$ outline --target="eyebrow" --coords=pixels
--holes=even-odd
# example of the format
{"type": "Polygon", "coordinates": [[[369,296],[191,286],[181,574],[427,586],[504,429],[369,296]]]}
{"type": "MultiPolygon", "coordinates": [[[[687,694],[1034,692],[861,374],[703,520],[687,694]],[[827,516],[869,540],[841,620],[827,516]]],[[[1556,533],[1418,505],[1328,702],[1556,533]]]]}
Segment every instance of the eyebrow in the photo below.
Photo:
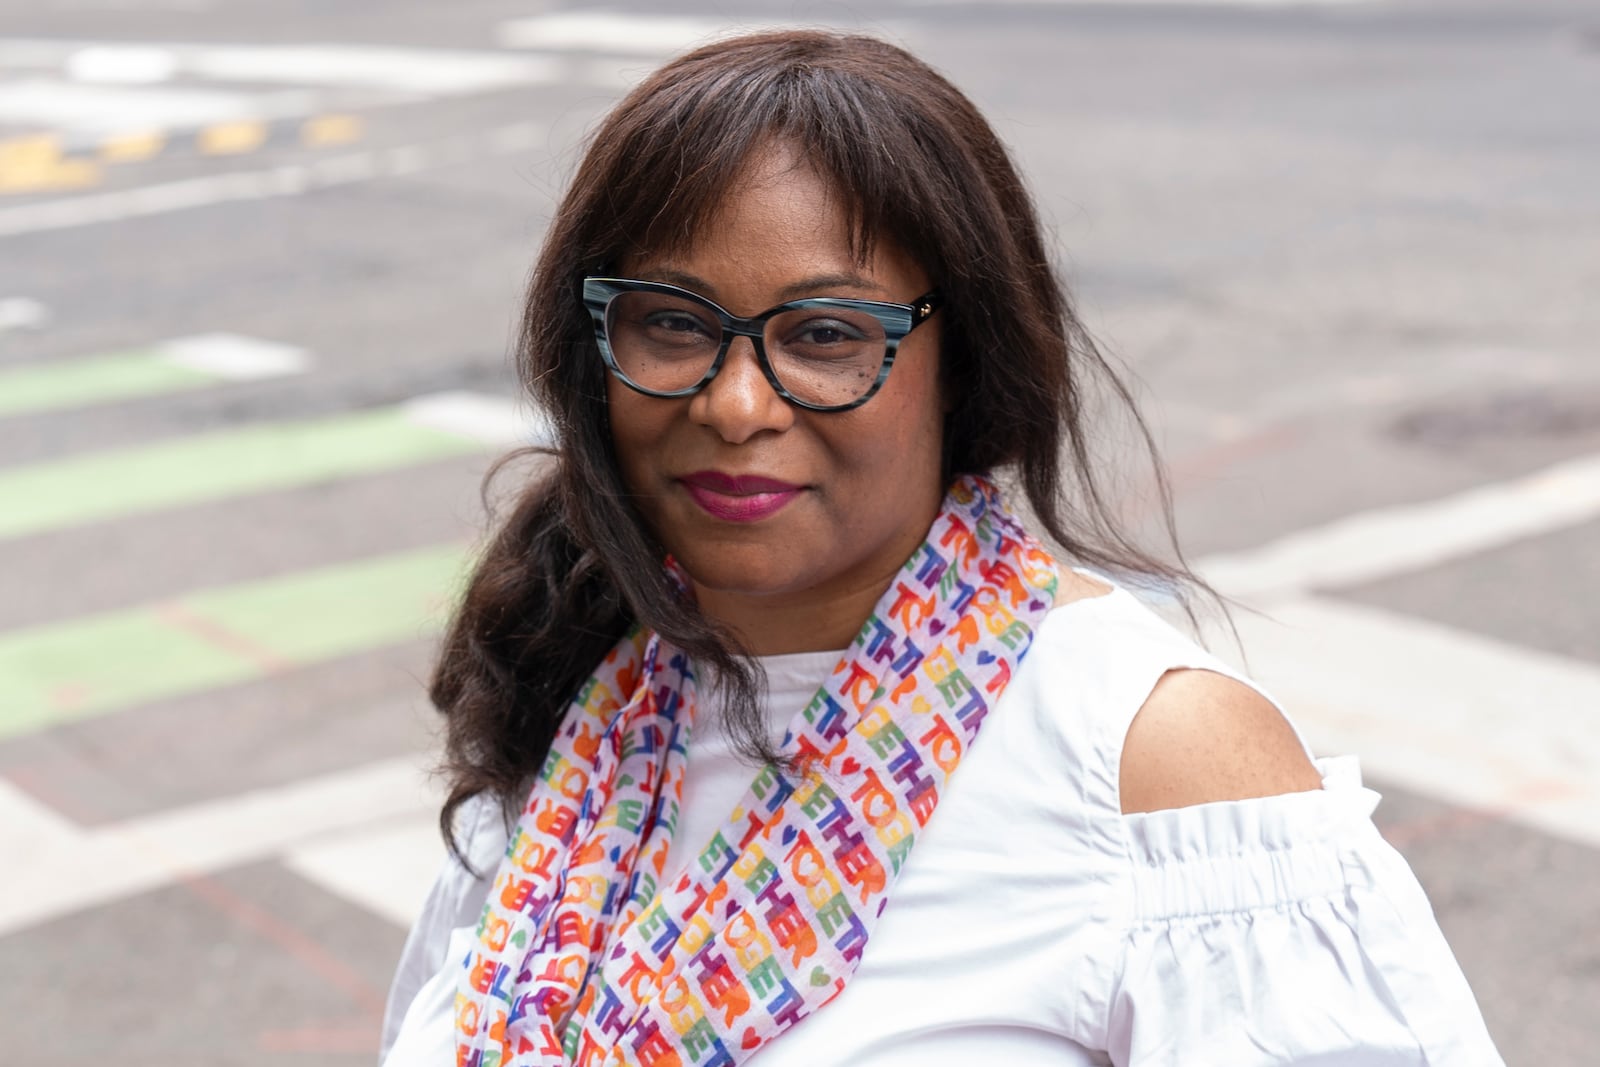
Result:
{"type": "MultiPolygon", "coordinates": [[[[778,304],[820,293],[847,288],[887,296],[888,290],[861,275],[847,272],[840,272],[808,276],[777,290],[778,304]]],[[[717,299],[715,287],[705,280],[693,274],[669,268],[658,268],[642,272],[641,276],[649,275],[647,280],[660,281],[694,291],[712,299],[717,299]]]]}

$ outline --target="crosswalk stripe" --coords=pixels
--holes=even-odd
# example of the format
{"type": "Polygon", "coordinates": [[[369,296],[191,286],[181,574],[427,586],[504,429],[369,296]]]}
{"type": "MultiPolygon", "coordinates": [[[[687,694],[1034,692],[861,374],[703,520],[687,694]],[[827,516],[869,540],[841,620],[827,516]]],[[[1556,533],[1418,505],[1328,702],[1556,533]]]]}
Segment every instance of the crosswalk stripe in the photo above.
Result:
{"type": "Polygon", "coordinates": [[[0,416],[43,413],[113,401],[190,390],[229,380],[253,380],[303,372],[310,363],[303,349],[231,334],[210,334],[176,339],[140,349],[54,363],[0,370],[0,416]]]}
{"type": "Polygon", "coordinates": [[[223,332],[187,336],[163,342],[157,347],[168,360],[222,380],[233,381],[251,381],[301,373],[309,369],[310,355],[305,349],[259,338],[223,332]]]}
{"type": "Polygon", "coordinates": [[[550,84],[567,73],[542,57],[504,54],[496,51],[347,44],[246,45],[153,41],[149,42],[0,38],[0,69],[29,70],[42,79],[59,74],[137,66],[149,73],[143,78],[146,85],[181,78],[253,85],[298,85],[375,90],[404,95],[445,96],[497,90],[527,84],[550,84]]]}
{"type": "Polygon", "coordinates": [[[278,672],[436,633],[463,577],[465,553],[461,546],[445,545],[191,593],[175,599],[63,622],[0,632],[0,739],[158,699],[261,678],[278,672]]]}
{"type": "Polygon", "coordinates": [[[1199,562],[1197,569],[1221,592],[1247,601],[1305,590],[1351,586],[1481,552],[1525,538],[1588,522],[1600,514],[1600,454],[1570,459],[1528,475],[1435,500],[1352,514],[1318,528],[1301,531],[1246,552],[1213,555],[1199,562]]]}
{"type": "Polygon", "coordinates": [[[138,131],[189,129],[215,124],[303,116],[316,111],[318,96],[307,90],[281,90],[268,93],[167,86],[138,87],[83,84],[45,79],[35,79],[0,85],[0,121],[22,125],[47,126],[64,131],[103,136],[138,131]]]}
{"type": "Polygon", "coordinates": [[[172,55],[163,49],[135,44],[108,45],[79,48],[67,57],[63,66],[73,81],[81,83],[103,83],[115,85],[140,85],[158,83],[171,79],[177,71],[172,55]]]}
{"type": "Polygon", "coordinates": [[[310,485],[483,450],[482,439],[425,425],[404,405],[311,420],[271,423],[189,436],[153,444],[0,470],[0,540],[141,513],[251,493],[310,485]]]}
{"type": "Polygon", "coordinates": [[[0,299],[0,335],[9,331],[41,329],[50,322],[50,311],[44,304],[31,298],[14,296],[0,299]]]}
{"type": "Polygon", "coordinates": [[[555,429],[548,415],[502,398],[466,391],[447,391],[415,398],[401,406],[411,420],[420,425],[483,442],[487,445],[533,444],[548,445],[553,440],[555,429]]]}
{"type": "Polygon", "coordinates": [[[323,836],[286,854],[284,865],[302,877],[372,913],[407,928],[414,923],[426,895],[446,856],[435,811],[431,811],[381,827],[362,827],[342,834],[323,836]]]}
{"type": "Polygon", "coordinates": [[[82,835],[81,829],[49,807],[39,802],[5,779],[0,777],[0,844],[8,856],[29,856],[78,842],[82,835]]]}
{"type": "Polygon", "coordinates": [[[496,39],[503,47],[559,51],[588,51],[611,54],[665,55],[716,39],[750,31],[781,28],[795,23],[740,21],[704,17],[591,11],[556,12],[504,21],[497,26],[496,39]]]}
{"type": "MultiPolygon", "coordinates": [[[[16,836],[9,821],[0,820],[0,843],[8,857],[26,856],[26,862],[10,864],[0,886],[0,935],[235,865],[272,858],[322,836],[365,827],[380,828],[438,810],[436,791],[415,763],[401,758],[89,831],[64,831],[25,838],[34,847],[15,852],[16,836]]],[[[8,812],[7,787],[0,781],[0,812],[8,812]]]]}
{"type": "MultiPolygon", "coordinates": [[[[1002,3],[1031,7],[1068,7],[1101,6],[1138,8],[1142,7],[1255,8],[1337,6],[1378,6],[1390,0],[1001,0],[1002,3]]],[[[910,7],[938,7],[943,8],[994,4],[996,0],[904,0],[910,7]]]]}
{"type": "Polygon", "coordinates": [[[551,64],[536,57],[510,55],[492,51],[357,45],[318,44],[314,45],[169,45],[181,69],[198,77],[224,81],[341,86],[428,95],[453,95],[490,91],[528,84],[547,84],[560,76],[551,64]]]}

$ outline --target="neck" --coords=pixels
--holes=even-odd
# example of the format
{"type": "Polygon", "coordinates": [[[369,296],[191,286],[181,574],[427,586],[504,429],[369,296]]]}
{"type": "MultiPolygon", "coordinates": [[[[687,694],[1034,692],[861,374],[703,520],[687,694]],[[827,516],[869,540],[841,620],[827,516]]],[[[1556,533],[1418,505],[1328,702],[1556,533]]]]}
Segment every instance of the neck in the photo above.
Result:
{"type": "Polygon", "coordinates": [[[760,656],[791,653],[833,651],[847,647],[855,637],[888,586],[892,574],[882,580],[825,596],[776,594],[750,595],[697,587],[696,594],[701,611],[731,630],[750,654],[760,656]]]}

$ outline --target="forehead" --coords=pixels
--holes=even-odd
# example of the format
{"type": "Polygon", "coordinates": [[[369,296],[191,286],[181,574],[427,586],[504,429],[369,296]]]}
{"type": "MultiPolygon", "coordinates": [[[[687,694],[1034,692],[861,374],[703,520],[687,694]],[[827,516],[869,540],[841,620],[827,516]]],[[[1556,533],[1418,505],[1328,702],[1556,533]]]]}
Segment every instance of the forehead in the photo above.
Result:
{"type": "Polygon", "coordinates": [[[804,153],[787,141],[761,143],[751,150],[734,170],[713,186],[703,186],[696,175],[688,179],[662,204],[648,238],[635,254],[648,259],[694,258],[728,245],[751,240],[839,247],[848,255],[860,258],[862,245],[855,200],[840,191],[804,158],[804,153]]]}
{"type": "Polygon", "coordinates": [[[899,291],[925,282],[926,275],[893,240],[876,238],[865,230],[862,212],[790,144],[778,143],[755,150],[694,224],[679,228],[673,246],[624,256],[623,268],[640,274],[653,272],[703,280],[709,295],[760,302],[776,292],[792,290],[807,279],[857,279],[859,284],[847,286],[882,299],[907,300],[918,294],[899,291]]]}
{"type": "Polygon", "coordinates": [[[690,259],[731,254],[766,259],[797,256],[826,260],[835,268],[861,260],[846,207],[813,168],[800,161],[771,156],[753,161],[748,171],[728,187],[685,251],[690,259]]]}

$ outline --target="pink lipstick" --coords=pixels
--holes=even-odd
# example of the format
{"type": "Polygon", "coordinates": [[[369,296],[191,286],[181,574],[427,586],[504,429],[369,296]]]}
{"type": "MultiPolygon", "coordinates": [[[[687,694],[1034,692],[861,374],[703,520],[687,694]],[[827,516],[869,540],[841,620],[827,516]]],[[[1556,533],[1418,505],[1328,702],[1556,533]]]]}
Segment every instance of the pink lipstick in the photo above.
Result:
{"type": "Polygon", "coordinates": [[[712,517],[728,522],[753,523],[778,512],[800,493],[804,487],[760,476],[734,476],[715,471],[699,471],[679,479],[693,500],[712,517]]]}

